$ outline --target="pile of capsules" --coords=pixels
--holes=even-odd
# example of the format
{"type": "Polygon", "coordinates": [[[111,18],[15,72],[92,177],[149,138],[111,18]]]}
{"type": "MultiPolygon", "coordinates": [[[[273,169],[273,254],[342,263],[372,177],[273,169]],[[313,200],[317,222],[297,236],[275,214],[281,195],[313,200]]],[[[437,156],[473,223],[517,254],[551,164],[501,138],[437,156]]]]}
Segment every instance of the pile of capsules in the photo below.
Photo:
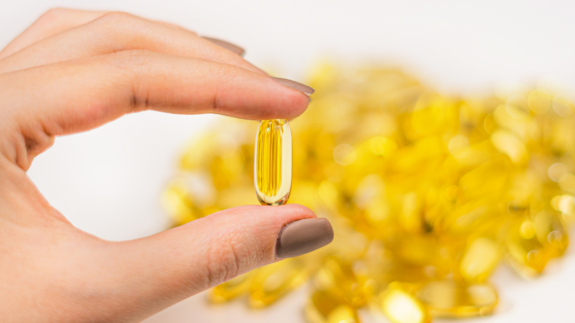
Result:
{"type": "MultiPolygon", "coordinates": [[[[245,295],[251,307],[258,308],[268,306],[308,281],[312,287],[304,311],[309,323],[360,323],[358,310],[362,309],[395,323],[418,323],[441,317],[453,318],[492,315],[498,303],[498,292],[488,279],[502,261],[527,279],[542,274],[548,263],[563,255],[568,245],[568,224],[575,221],[575,163],[575,105],[565,96],[537,87],[511,94],[458,98],[438,94],[398,69],[373,67],[342,70],[330,65],[322,65],[315,69],[307,83],[316,90],[308,110],[290,123],[293,136],[293,180],[289,202],[305,205],[331,221],[335,231],[334,243],[304,256],[281,261],[245,274],[212,289],[209,298],[219,304],[245,295]]],[[[254,188],[254,137],[258,128],[258,122],[225,119],[210,132],[191,142],[179,161],[179,173],[167,186],[162,196],[163,205],[178,225],[230,207],[258,203],[254,188]]],[[[270,189],[273,178],[255,180],[270,189]]]]}

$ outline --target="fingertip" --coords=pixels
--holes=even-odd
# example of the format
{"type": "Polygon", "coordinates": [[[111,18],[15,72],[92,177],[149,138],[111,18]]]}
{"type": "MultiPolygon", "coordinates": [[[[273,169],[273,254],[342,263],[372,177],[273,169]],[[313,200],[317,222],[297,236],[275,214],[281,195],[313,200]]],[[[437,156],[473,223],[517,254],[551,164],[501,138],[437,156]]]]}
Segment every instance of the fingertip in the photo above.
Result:
{"type": "Polygon", "coordinates": [[[211,42],[216,45],[228,50],[238,55],[243,57],[245,53],[245,49],[239,46],[229,42],[219,39],[210,37],[202,36],[202,38],[211,42]]]}
{"type": "Polygon", "coordinates": [[[333,241],[334,237],[334,232],[330,222],[325,218],[308,218],[291,222],[282,227],[278,235],[275,248],[275,259],[289,258],[299,256],[313,251],[325,246],[333,241]]]}
{"type": "MultiPolygon", "coordinates": [[[[292,119],[302,114],[307,108],[310,101],[309,97],[302,92],[288,87],[281,84],[266,75],[247,71],[234,67],[221,65],[215,77],[219,82],[215,88],[217,89],[217,96],[207,97],[211,112],[246,119],[256,120],[279,119],[292,119]]],[[[216,70],[212,68],[208,70],[216,70]]]]}
{"type": "MultiPolygon", "coordinates": [[[[318,216],[309,208],[303,205],[299,204],[286,204],[288,205],[279,206],[279,208],[280,208],[294,214],[295,215],[302,218],[314,218],[318,216]]],[[[278,208],[277,206],[270,206],[273,207],[278,208]]]]}
{"type": "Polygon", "coordinates": [[[305,206],[298,204],[288,204],[281,206],[262,206],[262,208],[266,208],[268,212],[270,212],[276,218],[275,225],[281,227],[289,223],[300,220],[313,218],[317,218],[317,216],[312,210],[305,206]]]}
{"type": "Polygon", "coordinates": [[[264,206],[256,205],[242,206],[230,209],[223,212],[219,212],[209,216],[218,216],[218,214],[224,216],[231,213],[238,217],[243,216],[249,216],[253,220],[259,222],[261,221],[268,222],[273,229],[278,229],[288,223],[299,220],[311,218],[317,218],[316,214],[310,209],[305,206],[297,204],[288,204],[281,206],[264,206]]]}
{"type": "Polygon", "coordinates": [[[257,240],[262,248],[259,248],[262,256],[261,260],[263,263],[276,261],[281,259],[294,257],[308,253],[318,249],[332,242],[334,238],[334,232],[330,222],[325,218],[318,218],[312,210],[305,206],[297,204],[290,204],[281,206],[257,206],[241,207],[240,212],[245,215],[252,214],[258,214],[258,218],[253,218],[254,222],[250,225],[259,228],[251,231],[258,232],[257,240]]]}
{"type": "Polygon", "coordinates": [[[309,96],[315,92],[315,90],[309,86],[306,85],[292,80],[282,78],[272,77],[273,80],[289,88],[299,91],[308,96],[309,96]]]}
{"type": "MultiPolygon", "coordinates": [[[[271,112],[274,114],[272,118],[292,119],[299,116],[305,112],[311,101],[308,93],[313,93],[314,89],[308,88],[312,91],[304,92],[294,86],[286,86],[291,82],[296,83],[296,82],[283,79],[272,78],[270,77],[269,79],[279,95],[276,97],[282,99],[279,105],[271,112]],[[278,80],[284,80],[290,82],[277,82],[278,80]]],[[[303,87],[308,87],[302,84],[301,84],[303,87]]]]}

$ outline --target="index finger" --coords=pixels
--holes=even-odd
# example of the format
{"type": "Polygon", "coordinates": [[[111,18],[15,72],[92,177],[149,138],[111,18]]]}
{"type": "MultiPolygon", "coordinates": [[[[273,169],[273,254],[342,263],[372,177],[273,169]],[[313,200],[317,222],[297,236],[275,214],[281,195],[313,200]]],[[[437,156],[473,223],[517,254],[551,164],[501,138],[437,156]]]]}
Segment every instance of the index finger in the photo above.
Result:
{"type": "Polygon", "coordinates": [[[256,119],[293,118],[303,113],[309,103],[308,95],[314,90],[296,82],[273,78],[235,66],[198,59],[167,55],[144,51],[125,51],[119,53],[34,68],[0,75],[0,101],[6,105],[0,111],[0,130],[2,136],[8,139],[8,147],[0,147],[5,155],[24,169],[28,168],[32,158],[51,144],[54,136],[69,134],[92,129],[128,113],[151,109],[164,112],[184,114],[214,113],[246,119],[256,119]]]}

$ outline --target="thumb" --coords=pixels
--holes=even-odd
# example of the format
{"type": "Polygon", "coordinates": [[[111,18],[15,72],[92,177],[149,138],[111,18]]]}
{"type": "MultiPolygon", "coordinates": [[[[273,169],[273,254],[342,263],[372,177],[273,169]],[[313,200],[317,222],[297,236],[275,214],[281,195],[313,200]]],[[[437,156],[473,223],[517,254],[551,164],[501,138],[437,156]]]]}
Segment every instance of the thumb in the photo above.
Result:
{"type": "Polygon", "coordinates": [[[147,238],[120,243],[117,250],[123,273],[138,273],[134,275],[125,274],[122,289],[131,291],[130,299],[125,300],[141,310],[144,305],[148,310],[150,315],[183,299],[256,268],[273,262],[282,258],[289,258],[307,253],[329,244],[333,239],[333,231],[329,222],[324,218],[317,218],[311,210],[301,205],[292,204],[283,206],[244,206],[223,211],[147,238]]]}

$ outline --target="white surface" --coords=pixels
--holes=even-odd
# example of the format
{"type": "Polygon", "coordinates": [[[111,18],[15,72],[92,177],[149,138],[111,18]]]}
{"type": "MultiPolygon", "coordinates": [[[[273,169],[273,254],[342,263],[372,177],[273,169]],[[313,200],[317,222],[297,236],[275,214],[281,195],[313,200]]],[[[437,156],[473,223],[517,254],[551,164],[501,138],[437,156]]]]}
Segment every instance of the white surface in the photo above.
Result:
{"type": "MultiPolygon", "coordinates": [[[[22,1],[4,0],[0,3],[0,47],[4,46],[48,8],[59,7],[129,11],[146,17],[173,22],[203,34],[232,41],[248,49],[246,58],[259,65],[279,67],[285,77],[303,79],[305,70],[317,60],[326,57],[349,64],[370,59],[399,63],[434,85],[451,92],[471,92],[488,90],[494,85],[530,82],[542,78],[549,79],[575,94],[575,42],[572,34],[575,29],[575,2],[551,0],[541,1],[510,1],[494,0],[472,1],[419,0],[399,1],[312,1],[201,1],[179,0],[146,1],[28,0],[22,1]]],[[[58,139],[54,147],[35,160],[29,174],[52,204],[80,228],[104,238],[118,240],[145,236],[164,229],[166,222],[157,198],[162,186],[171,177],[179,147],[193,134],[210,123],[211,116],[196,117],[170,116],[148,112],[129,116],[91,132],[58,139]]],[[[533,282],[521,281],[503,269],[495,276],[505,301],[511,305],[506,312],[479,322],[575,322],[575,310],[572,305],[575,294],[575,260],[571,254],[555,272],[533,282]]],[[[305,293],[303,289],[265,312],[250,312],[239,302],[216,309],[206,305],[201,296],[191,298],[151,318],[145,322],[301,322],[301,305],[305,293]]]]}

